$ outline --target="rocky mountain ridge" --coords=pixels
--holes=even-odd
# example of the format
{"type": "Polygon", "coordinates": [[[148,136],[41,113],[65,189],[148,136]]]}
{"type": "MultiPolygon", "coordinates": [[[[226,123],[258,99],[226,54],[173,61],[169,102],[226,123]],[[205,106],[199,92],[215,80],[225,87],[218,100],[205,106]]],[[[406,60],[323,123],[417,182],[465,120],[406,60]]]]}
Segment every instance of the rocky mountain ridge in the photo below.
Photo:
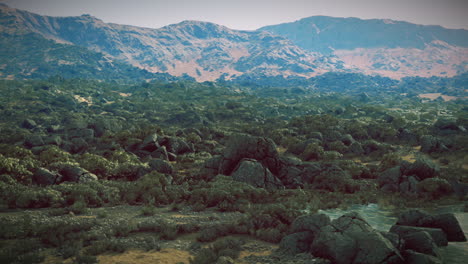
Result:
{"type": "Polygon", "coordinates": [[[60,44],[79,46],[98,53],[111,60],[121,61],[152,73],[162,72],[177,76],[190,76],[200,81],[212,81],[221,78],[228,79],[245,74],[253,74],[312,77],[328,72],[354,72],[398,78],[409,76],[445,76],[449,77],[468,71],[468,44],[465,37],[468,31],[464,30],[450,30],[439,27],[428,27],[399,22],[397,29],[390,27],[392,34],[402,28],[408,27],[402,34],[420,31],[424,37],[418,43],[410,36],[406,39],[389,39],[384,33],[390,22],[381,20],[354,20],[355,29],[346,18],[314,17],[291,23],[267,27],[254,31],[233,30],[223,26],[207,22],[187,21],[155,29],[109,23],[88,15],[76,17],[57,17],[43,16],[11,8],[5,5],[0,5],[0,31],[2,35],[21,36],[32,33],[60,44]],[[369,31],[360,38],[355,33],[366,29],[369,31]],[[429,37],[431,29],[437,33],[429,37]],[[295,33],[294,37],[284,32],[295,33]],[[388,43],[385,47],[378,43],[388,43]]]}

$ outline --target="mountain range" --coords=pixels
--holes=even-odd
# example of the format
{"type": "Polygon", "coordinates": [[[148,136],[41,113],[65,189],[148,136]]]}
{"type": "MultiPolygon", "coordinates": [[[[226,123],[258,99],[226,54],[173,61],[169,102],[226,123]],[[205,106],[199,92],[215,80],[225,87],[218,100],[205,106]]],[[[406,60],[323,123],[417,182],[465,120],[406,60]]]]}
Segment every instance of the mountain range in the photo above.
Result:
{"type": "Polygon", "coordinates": [[[289,76],[311,77],[330,72],[360,73],[385,76],[397,79],[409,76],[419,76],[423,77],[438,76],[451,77],[468,71],[468,30],[447,29],[439,26],[426,26],[397,21],[376,19],[368,20],[319,16],[302,19],[295,22],[269,26],[253,31],[234,30],[214,23],[195,21],[186,21],[156,29],[108,23],[89,15],[74,17],[56,17],[44,16],[12,8],[0,3],[0,78],[6,79],[23,78],[38,78],[60,74],[66,77],[94,77],[100,79],[113,79],[122,76],[137,79],[151,79],[157,73],[165,78],[172,76],[194,78],[198,81],[212,81],[220,78],[229,79],[244,75],[289,76]]]}

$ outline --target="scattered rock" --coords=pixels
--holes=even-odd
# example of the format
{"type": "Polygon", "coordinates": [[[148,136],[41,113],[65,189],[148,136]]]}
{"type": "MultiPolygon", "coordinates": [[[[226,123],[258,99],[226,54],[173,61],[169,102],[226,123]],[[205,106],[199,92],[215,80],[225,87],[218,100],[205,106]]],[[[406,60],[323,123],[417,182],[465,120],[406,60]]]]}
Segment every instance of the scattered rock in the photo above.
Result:
{"type": "Polygon", "coordinates": [[[155,151],[160,147],[158,141],[158,136],[157,134],[154,134],[147,136],[143,141],[140,146],[140,149],[150,152],[154,152],[155,151]]]}
{"type": "Polygon", "coordinates": [[[27,137],[24,143],[25,146],[29,148],[31,148],[45,145],[45,144],[43,140],[42,136],[38,135],[31,135],[27,137]]]}
{"type": "Polygon", "coordinates": [[[432,238],[426,231],[419,231],[417,232],[409,233],[405,235],[401,236],[405,242],[405,249],[413,250],[414,251],[425,254],[434,256],[440,258],[440,254],[437,247],[432,238]]]}
{"type": "Polygon", "coordinates": [[[397,166],[386,170],[379,175],[378,178],[378,182],[380,186],[383,186],[387,184],[397,185],[400,181],[400,179],[402,175],[399,166],[397,166]]]}
{"type": "Polygon", "coordinates": [[[98,180],[98,177],[90,172],[78,166],[74,165],[66,165],[60,169],[59,172],[61,175],[59,182],[86,182],[98,180]]]}
{"type": "Polygon", "coordinates": [[[396,263],[402,263],[403,260],[399,252],[389,240],[376,231],[356,213],[349,213],[331,222],[331,224],[321,228],[312,242],[311,251],[316,256],[326,258],[330,260],[334,263],[342,264],[355,263],[385,263],[390,259],[396,263]]]}
{"type": "Polygon", "coordinates": [[[434,228],[439,228],[443,230],[447,236],[448,241],[459,242],[463,242],[467,240],[461,227],[458,221],[454,215],[450,213],[445,214],[441,214],[433,216],[424,222],[423,225],[427,227],[434,228]]]}
{"type": "Polygon", "coordinates": [[[433,136],[429,135],[426,135],[421,137],[420,142],[421,148],[421,152],[427,153],[448,151],[448,149],[439,139],[433,136]]]}
{"type": "Polygon", "coordinates": [[[37,124],[34,120],[30,119],[25,119],[22,123],[22,127],[28,129],[33,129],[33,128],[37,127],[37,124]]]}
{"type": "Polygon", "coordinates": [[[423,264],[443,264],[443,262],[439,259],[433,256],[424,254],[410,250],[407,250],[403,252],[403,253],[406,263],[423,264]]]}
{"type": "Polygon", "coordinates": [[[310,232],[315,233],[317,232],[323,227],[330,224],[331,222],[330,218],[327,215],[323,214],[310,214],[312,215],[307,215],[301,216],[295,219],[291,225],[291,228],[290,233],[294,233],[306,231],[312,231],[310,232]]]}
{"type": "Polygon", "coordinates": [[[281,181],[274,176],[270,171],[257,161],[252,159],[243,159],[235,170],[231,175],[234,180],[247,183],[255,187],[258,187],[270,189],[278,189],[282,187],[281,181]]]}
{"type": "Polygon", "coordinates": [[[270,139],[262,137],[255,137],[243,134],[239,134],[231,137],[228,142],[223,154],[223,159],[220,165],[219,173],[226,175],[230,175],[237,166],[240,161],[245,158],[254,159],[260,162],[274,174],[279,173],[279,155],[274,142],[270,139]]]}
{"type": "Polygon", "coordinates": [[[452,187],[447,180],[439,178],[427,178],[417,184],[417,188],[419,192],[428,194],[433,198],[438,198],[444,195],[446,195],[452,193],[453,191],[452,187]]]}
{"type": "Polygon", "coordinates": [[[155,170],[158,172],[166,174],[172,174],[173,170],[173,169],[172,165],[168,162],[164,160],[160,159],[153,159],[148,162],[148,163],[151,169],[155,170]]]}
{"type": "Polygon", "coordinates": [[[416,175],[419,179],[423,180],[429,178],[437,177],[439,174],[440,168],[433,162],[427,158],[423,157],[419,157],[410,167],[408,173],[407,171],[407,175],[416,175]]]}
{"type": "Polygon", "coordinates": [[[60,175],[61,174],[55,173],[57,172],[52,172],[47,169],[43,168],[40,168],[36,170],[36,171],[33,175],[32,180],[34,184],[41,185],[51,185],[55,184],[56,181],[60,175]]]}
{"type": "Polygon", "coordinates": [[[422,231],[426,231],[432,238],[437,246],[447,246],[448,244],[447,236],[443,231],[442,229],[436,228],[417,227],[411,226],[395,225],[391,227],[390,232],[393,233],[397,234],[401,237],[403,237],[408,234],[422,231]]]}
{"type": "Polygon", "coordinates": [[[310,246],[313,240],[313,233],[308,231],[304,231],[306,232],[300,232],[284,236],[279,245],[279,249],[283,252],[289,254],[296,254],[306,252],[310,250],[310,246]]]}

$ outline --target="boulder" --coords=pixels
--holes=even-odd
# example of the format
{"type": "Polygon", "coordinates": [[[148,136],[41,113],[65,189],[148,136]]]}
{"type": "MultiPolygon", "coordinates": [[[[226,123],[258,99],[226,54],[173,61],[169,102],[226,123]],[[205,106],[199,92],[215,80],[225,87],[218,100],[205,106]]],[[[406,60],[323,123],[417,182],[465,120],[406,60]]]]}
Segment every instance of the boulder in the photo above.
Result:
{"type": "Polygon", "coordinates": [[[148,162],[148,163],[151,169],[161,173],[168,174],[172,174],[173,170],[173,168],[171,164],[165,160],[159,159],[153,159],[148,162]]]}
{"type": "Polygon", "coordinates": [[[44,140],[43,142],[43,137],[39,135],[29,135],[25,140],[24,145],[29,148],[31,148],[45,145],[44,140]]]}
{"type": "Polygon", "coordinates": [[[60,175],[61,174],[55,173],[57,172],[52,172],[47,169],[43,168],[38,168],[33,175],[32,180],[34,184],[41,185],[53,185],[56,181],[60,175]]]}
{"type": "Polygon", "coordinates": [[[445,214],[441,214],[433,216],[423,222],[423,226],[433,228],[438,228],[442,229],[447,236],[448,241],[459,242],[463,242],[467,240],[461,227],[458,221],[454,215],[450,213],[445,214]]]}
{"type": "Polygon", "coordinates": [[[309,183],[309,184],[313,183],[316,177],[320,174],[322,170],[319,164],[314,163],[310,162],[306,162],[302,164],[303,168],[301,176],[302,182],[303,183],[309,183]]]}
{"type": "Polygon", "coordinates": [[[362,144],[356,141],[354,142],[349,146],[348,151],[353,154],[358,155],[360,155],[364,153],[364,150],[362,146],[362,144]]]}
{"type": "Polygon", "coordinates": [[[162,146],[151,152],[151,156],[154,158],[165,160],[169,160],[169,156],[167,150],[165,146],[162,146]]]}
{"type": "Polygon", "coordinates": [[[308,231],[303,231],[305,232],[300,232],[291,234],[284,237],[283,238],[280,242],[279,247],[280,251],[281,251],[288,254],[296,254],[300,253],[307,252],[310,250],[310,246],[313,240],[313,233],[308,231]]]}
{"type": "Polygon", "coordinates": [[[175,137],[166,137],[161,140],[159,140],[159,144],[162,145],[166,146],[167,150],[168,151],[173,153],[177,155],[183,154],[194,151],[193,146],[190,145],[185,141],[179,138],[175,137]]]}
{"type": "Polygon", "coordinates": [[[349,146],[356,141],[354,139],[350,134],[346,134],[342,136],[341,141],[342,142],[347,146],[349,146]]]}
{"type": "Polygon", "coordinates": [[[417,184],[417,188],[419,192],[428,194],[429,195],[433,198],[438,198],[444,195],[447,195],[453,192],[452,186],[450,184],[447,180],[439,178],[427,178],[417,184]]]}
{"type": "Polygon", "coordinates": [[[259,162],[255,160],[251,159],[244,159],[240,161],[238,166],[231,175],[234,180],[247,183],[255,187],[265,188],[273,190],[274,189],[278,189],[282,187],[281,181],[275,177],[272,173],[259,162]]]}
{"type": "Polygon", "coordinates": [[[158,139],[158,135],[157,134],[153,134],[148,136],[143,140],[143,141],[140,146],[140,149],[143,150],[150,152],[152,152],[156,151],[159,147],[158,139]]]}
{"type": "Polygon", "coordinates": [[[55,145],[60,146],[62,143],[63,142],[61,137],[57,135],[52,135],[54,136],[50,136],[43,139],[45,144],[48,145],[55,145]]]}
{"type": "Polygon", "coordinates": [[[85,140],[90,140],[94,138],[94,130],[92,129],[75,129],[68,132],[69,139],[70,138],[81,138],[85,140]]]}
{"type": "Polygon", "coordinates": [[[436,152],[440,152],[447,151],[448,149],[439,139],[433,136],[429,135],[426,135],[421,137],[420,142],[421,148],[421,152],[429,153],[436,152]]]}
{"type": "Polygon", "coordinates": [[[242,159],[247,158],[256,160],[263,164],[272,174],[278,174],[280,168],[279,155],[274,142],[270,139],[262,137],[258,137],[242,134],[238,134],[231,137],[228,142],[223,154],[223,158],[220,165],[219,172],[220,174],[229,175],[232,173],[242,159]]]}
{"type": "Polygon", "coordinates": [[[391,242],[393,246],[397,249],[401,251],[404,247],[404,240],[400,238],[400,236],[394,233],[386,232],[381,231],[380,234],[391,242]]]}
{"type": "Polygon", "coordinates": [[[323,214],[309,214],[311,215],[307,215],[301,216],[295,219],[291,225],[290,232],[290,233],[294,233],[306,231],[309,231],[313,233],[317,233],[321,228],[330,224],[331,222],[330,218],[327,215],[323,214]]]}
{"type": "Polygon", "coordinates": [[[25,119],[22,123],[21,127],[28,129],[32,129],[36,127],[37,127],[37,123],[34,120],[30,119],[25,119]]]}
{"type": "Polygon", "coordinates": [[[433,162],[429,159],[428,158],[420,157],[410,166],[407,175],[414,175],[418,177],[419,179],[423,180],[429,178],[437,177],[439,174],[440,168],[433,162]]]}
{"type": "Polygon", "coordinates": [[[388,169],[381,173],[380,174],[378,177],[378,182],[380,186],[385,186],[383,185],[389,184],[398,185],[400,181],[400,179],[402,175],[399,166],[398,166],[388,169]]]}
{"type": "Polygon", "coordinates": [[[439,258],[410,250],[403,251],[403,255],[406,263],[415,264],[443,264],[443,263],[439,258]]]}
{"type": "Polygon", "coordinates": [[[437,246],[431,236],[425,231],[419,231],[417,232],[409,233],[402,236],[402,238],[405,242],[405,249],[412,250],[421,253],[434,256],[440,258],[440,254],[438,250],[437,246]]]}
{"type": "Polygon", "coordinates": [[[60,168],[59,172],[61,176],[59,182],[85,182],[94,181],[98,180],[97,176],[86,170],[78,166],[74,165],[66,165],[61,168],[60,168]]]}
{"type": "Polygon", "coordinates": [[[447,236],[443,231],[442,229],[436,228],[417,227],[411,226],[395,225],[391,227],[390,232],[393,233],[397,234],[402,238],[407,235],[413,233],[423,231],[425,231],[430,235],[437,246],[447,246],[448,244],[447,236]]]}
{"type": "Polygon", "coordinates": [[[411,226],[415,226],[417,227],[422,225],[424,221],[424,219],[430,216],[429,214],[423,211],[415,209],[411,210],[409,210],[402,213],[398,217],[396,225],[411,226]]]}
{"type": "Polygon", "coordinates": [[[340,264],[355,263],[387,263],[391,258],[394,263],[402,263],[403,260],[399,252],[389,240],[376,231],[356,213],[350,213],[344,215],[337,219],[331,222],[331,224],[321,228],[314,239],[311,246],[311,251],[315,256],[329,259],[334,263],[340,264]]]}

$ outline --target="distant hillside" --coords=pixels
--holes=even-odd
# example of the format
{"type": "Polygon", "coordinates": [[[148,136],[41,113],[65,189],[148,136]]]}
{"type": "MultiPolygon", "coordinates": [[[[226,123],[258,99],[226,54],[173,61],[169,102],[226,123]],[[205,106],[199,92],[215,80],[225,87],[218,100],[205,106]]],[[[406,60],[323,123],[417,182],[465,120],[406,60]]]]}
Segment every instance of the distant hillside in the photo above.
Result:
{"type": "Polygon", "coordinates": [[[330,53],[336,50],[350,50],[358,48],[412,48],[423,49],[429,44],[435,41],[442,41],[452,46],[456,46],[468,48],[468,31],[461,29],[447,29],[440,26],[428,26],[412,24],[407,22],[381,19],[375,19],[365,20],[357,18],[341,18],[322,16],[313,16],[293,22],[263,27],[259,29],[283,36],[291,40],[300,47],[310,51],[326,53],[330,53]]]}
{"type": "Polygon", "coordinates": [[[39,79],[57,75],[67,78],[85,78],[107,80],[133,80],[152,79],[157,77],[153,74],[103,55],[78,46],[63,44],[59,44],[51,40],[48,40],[36,34],[32,33],[21,35],[11,35],[3,33],[0,37],[0,77],[6,79],[10,79],[17,78],[21,79],[28,78],[39,79]]]}
{"type": "Polygon", "coordinates": [[[264,27],[259,29],[286,37],[300,47],[309,51],[335,55],[340,60],[350,69],[358,69],[367,74],[378,74],[390,77],[399,78],[409,76],[420,76],[424,77],[437,76],[452,76],[466,72],[468,68],[468,31],[461,29],[448,29],[438,26],[425,26],[399,21],[380,19],[363,20],[356,18],[340,18],[321,16],[315,16],[302,19],[295,22],[264,27]]]}

